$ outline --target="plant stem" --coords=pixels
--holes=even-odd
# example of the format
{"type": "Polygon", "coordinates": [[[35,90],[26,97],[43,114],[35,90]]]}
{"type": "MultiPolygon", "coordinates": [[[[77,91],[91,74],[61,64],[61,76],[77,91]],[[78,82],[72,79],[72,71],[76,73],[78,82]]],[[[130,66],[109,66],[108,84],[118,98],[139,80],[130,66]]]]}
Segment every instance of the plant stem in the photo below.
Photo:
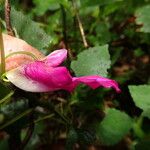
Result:
{"type": "Polygon", "coordinates": [[[0,26],[0,56],[1,54],[0,58],[1,56],[0,69],[0,78],[5,72],[5,57],[4,46],[2,34],[1,25],[0,26]]]}
{"type": "Polygon", "coordinates": [[[77,20],[79,27],[80,32],[83,42],[85,48],[89,47],[88,46],[88,44],[86,40],[84,29],[80,18],[76,4],[75,0],[72,0],[72,2],[74,9],[77,20]]]}
{"type": "Polygon", "coordinates": [[[47,102],[42,102],[44,101],[40,102],[42,101],[37,101],[38,105],[42,107],[46,108],[53,111],[54,113],[55,114],[61,118],[69,127],[71,124],[68,119],[64,116],[58,111],[57,111],[53,105],[51,103],[47,102]]]}
{"type": "Polygon", "coordinates": [[[33,111],[33,109],[29,109],[25,111],[14,118],[10,120],[4,124],[0,126],[0,130],[2,130],[2,129],[7,127],[8,126],[12,124],[21,118],[29,114],[33,111]]]}
{"type": "Polygon", "coordinates": [[[72,124],[67,120],[69,119],[65,119],[67,118],[63,116],[60,112],[55,109],[53,110],[55,114],[59,116],[66,124],[67,122],[68,127],[69,126],[72,124]]]}
{"type": "Polygon", "coordinates": [[[44,120],[54,117],[54,114],[49,114],[47,115],[42,118],[40,118],[34,121],[34,123],[37,123],[44,120]]]}
{"type": "Polygon", "coordinates": [[[13,29],[11,24],[10,17],[11,8],[10,1],[9,0],[5,0],[5,19],[7,31],[8,35],[15,36],[15,33],[13,29]]]}
{"type": "Polygon", "coordinates": [[[66,49],[68,49],[68,45],[67,36],[67,30],[66,17],[66,13],[63,5],[60,5],[62,14],[62,21],[63,29],[62,33],[63,31],[63,36],[66,49]]]}
{"type": "Polygon", "coordinates": [[[73,55],[71,50],[69,49],[67,35],[67,24],[66,13],[65,9],[63,5],[60,5],[62,16],[62,21],[63,29],[62,30],[63,34],[63,38],[65,46],[65,47],[68,51],[68,54],[71,61],[73,59],[73,55]]]}

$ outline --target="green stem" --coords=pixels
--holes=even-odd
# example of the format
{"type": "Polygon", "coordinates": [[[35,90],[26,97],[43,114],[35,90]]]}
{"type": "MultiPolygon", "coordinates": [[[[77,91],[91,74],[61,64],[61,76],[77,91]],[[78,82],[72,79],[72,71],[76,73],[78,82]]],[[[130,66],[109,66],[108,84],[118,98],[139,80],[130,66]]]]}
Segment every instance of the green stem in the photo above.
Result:
{"type": "Polygon", "coordinates": [[[142,129],[143,120],[143,116],[140,116],[136,122],[134,123],[133,127],[134,133],[135,133],[137,137],[142,138],[146,135],[145,134],[143,130],[142,129]]]}
{"type": "Polygon", "coordinates": [[[69,44],[68,46],[69,41],[68,43],[67,30],[68,30],[67,27],[67,17],[65,9],[63,5],[60,5],[62,16],[62,25],[63,27],[62,28],[63,38],[65,46],[65,47],[68,51],[68,55],[70,60],[69,61],[73,59],[73,55],[71,49],[69,49],[69,44]]]}
{"type": "Polygon", "coordinates": [[[14,94],[14,91],[11,91],[11,92],[7,94],[4,98],[0,99],[0,105],[2,105],[2,103],[3,103],[14,94]]]}
{"type": "Polygon", "coordinates": [[[55,109],[53,105],[48,102],[47,103],[45,102],[38,101],[38,104],[43,107],[51,110],[58,116],[69,126],[71,125],[71,124],[68,119],[64,116],[58,111],[55,109]]]}
{"type": "Polygon", "coordinates": [[[40,118],[34,121],[34,123],[37,123],[44,120],[54,117],[54,114],[51,114],[47,115],[42,118],[40,118]]]}
{"type": "Polygon", "coordinates": [[[53,110],[55,114],[61,118],[69,127],[71,124],[66,117],[61,114],[60,112],[55,109],[53,110]]]}
{"type": "Polygon", "coordinates": [[[21,118],[29,114],[33,111],[33,109],[29,109],[25,111],[17,116],[11,120],[10,120],[4,124],[0,126],[0,130],[1,130],[6,127],[12,124],[21,118]]]}
{"type": "Polygon", "coordinates": [[[62,19],[63,31],[63,35],[64,41],[66,48],[67,49],[68,49],[68,45],[67,34],[67,30],[66,17],[66,13],[63,5],[60,5],[62,14],[62,19]]]}
{"type": "Polygon", "coordinates": [[[5,73],[5,59],[4,46],[2,34],[1,25],[0,26],[0,56],[1,54],[0,58],[1,56],[0,69],[0,76],[5,73]]]}

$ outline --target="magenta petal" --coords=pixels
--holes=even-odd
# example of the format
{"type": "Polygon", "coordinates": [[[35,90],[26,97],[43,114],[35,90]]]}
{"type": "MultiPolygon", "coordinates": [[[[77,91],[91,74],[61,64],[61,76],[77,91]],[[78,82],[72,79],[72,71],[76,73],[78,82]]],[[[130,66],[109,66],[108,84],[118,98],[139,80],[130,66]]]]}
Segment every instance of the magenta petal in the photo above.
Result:
{"type": "Polygon", "coordinates": [[[121,91],[118,86],[118,83],[116,81],[109,79],[99,76],[95,75],[96,76],[88,76],[78,77],[74,77],[71,85],[68,85],[68,87],[66,87],[66,90],[71,91],[73,91],[76,86],[81,83],[83,83],[87,85],[93,89],[95,89],[99,87],[110,88],[114,88],[118,93],[121,92],[121,91]]]}
{"type": "Polygon", "coordinates": [[[101,87],[109,88],[113,88],[118,92],[120,92],[120,90],[116,81],[99,76],[95,75],[95,76],[72,77],[66,67],[52,67],[45,64],[45,62],[41,61],[36,61],[29,64],[27,64],[21,67],[19,67],[7,73],[7,76],[10,81],[18,87],[24,90],[34,92],[41,92],[54,91],[62,89],[66,90],[70,92],[71,92],[81,83],[85,84],[89,86],[94,89],[103,86],[101,87]]]}
{"type": "Polygon", "coordinates": [[[31,79],[25,76],[24,73],[24,69],[21,65],[20,67],[17,67],[17,68],[7,72],[6,75],[10,82],[12,83],[19,88],[25,91],[34,92],[46,92],[50,91],[49,87],[46,86],[46,85],[39,82],[31,79]]]}
{"type": "Polygon", "coordinates": [[[24,75],[32,80],[36,81],[43,84],[48,87],[49,87],[49,91],[53,91],[61,89],[64,89],[64,87],[71,84],[72,82],[72,78],[70,74],[66,68],[64,67],[57,67],[55,68],[44,65],[46,64],[42,62],[35,62],[30,64],[29,64],[24,67],[24,75]]]}
{"type": "Polygon", "coordinates": [[[56,50],[47,56],[44,61],[47,65],[54,67],[55,67],[61,64],[67,57],[67,50],[65,49],[59,49],[61,50],[56,50]]]}

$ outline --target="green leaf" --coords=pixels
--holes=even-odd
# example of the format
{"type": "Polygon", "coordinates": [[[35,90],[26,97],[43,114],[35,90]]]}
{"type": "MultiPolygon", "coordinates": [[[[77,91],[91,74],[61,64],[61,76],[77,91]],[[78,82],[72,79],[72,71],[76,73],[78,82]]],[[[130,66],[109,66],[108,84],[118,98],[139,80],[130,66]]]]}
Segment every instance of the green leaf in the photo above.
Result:
{"type": "Polygon", "coordinates": [[[109,4],[113,3],[117,1],[124,1],[122,0],[91,0],[93,1],[89,0],[81,0],[81,4],[84,6],[89,6],[100,5],[100,6],[109,4]]]}
{"type": "Polygon", "coordinates": [[[59,9],[60,5],[59,7],[59,4],[57,0],[45,0],[44,2],[40,0],[33,0],[33,2],[36,6],[34,10],[34,13],[37,13],[35,14],[39,16],[44,15],[44,13],[48,10],[54,10],[59,9]]]}
{"type": "Polygon", "coordinates": [[[105,117],[101,123],[99,124],[97,132],[99,138],[102,143],[106,145],[112,145],[116,144],[128,133],[132,126],[132,119],[125,113],[115,109],[107,109],[107,112],[105,117]]]}
{"type": "Polygon", "coordinates": [[[141,85],[139,86],[129,86],[129,89],[132,97],[135,103],[135,105],[143,110],[143,114],[142,115],[150,118],[150,85],[141,85]]]}
{"type": "Polygon", "coordinates": [[[93,32],[97,33],[93,35],[94,34],[89,35],[87,38],[90,43],[92,43],[92,45],[103,45],[109,42],[110,42],[111,38],[111,35],[109,29],[109,24],[108,24],[104,22],[99,22],[99,26],[97,26],[98,23],[96,22],[93,27],[94,31],[93,32]]]}
{"type": "Polygon", "coordinates": [[[97,46],[89,49],[82,52],[77,56],[79,58],[75,61],[72,61],[71,66],[71,67],[77,76],[92,75],[100,75],[106,77],[107,75],[107,69],[110,68],[110,56],[108,50],[108,45],[103,45],[105,46],[97,46]]]}
{"type": "Polygon", "coordinates": [[[45,0],[44,2],[40,0],[33,0],[33,2],[35,5],[36,6],[33,11],[34,11],[34,12],[37,16],[41,16],[44,15],[45,12],[49,10],[54,11],[60,8],[60,5],[62,5],[66,7],[67,9],[69,5],[68,0],[45,0]]]}
{"type": "Polygon", "coordinates": [[[43,29],[41,29],[39,24],[33,21],[27,16],[26,16],[21,12],[17,11],[13,8],[12,7],[11,16],[11,21],[14,29],[15,28],[17,31],[17,33],[21,39],[25,40],[27,42],[38,49],[42,50],[43,49],[49,45],[51,41],[51,37],[45,33],[43,29]]]}
{"type": "Polygon", "coordinates": [[[138,9],[137,10],[135,14],[135,15],[137,18],[136,19],[136,23],[140,25],[142,25],[142,27],[140,29],[141,32],[150,33],[150,5],[145,5],[147,6],[141,7],[138,9]]]}

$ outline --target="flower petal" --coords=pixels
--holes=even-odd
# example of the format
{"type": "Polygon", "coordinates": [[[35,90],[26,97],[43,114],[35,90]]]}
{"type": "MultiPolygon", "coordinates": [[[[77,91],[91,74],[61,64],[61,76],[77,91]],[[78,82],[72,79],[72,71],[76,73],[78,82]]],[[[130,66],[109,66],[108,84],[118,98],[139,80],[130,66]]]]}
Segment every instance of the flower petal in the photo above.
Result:
{"type": "Polygon", "coordinates": [[[26,42],[21,39],[7,35],[8,34],[3,34],[4,47],[5,53],[6,56],[11,53],[14,52],[20,51],[24,51],[29,52],[33,54],[38,58],[44,58],[44,55],[38,50],[30,45],[26,42]]]}
{"type": "MultiPolygon", "coordinates": [[[[12,53],[17,52],[24,51],[32,54],[38,58],[44,58],[44,55],[39,51],[30,45],[26,42],[18,38],[13,37],[6,34],[3,34],[4,48],[5,52],[5,56],[6,56],[12,53]]],[[[11,56],[6,59],[6,71],[8,71],[12,69],[16,68],[21,65],[24,64],[28,63],[33,61],[33,58],[27,55],[23,54],[16,54],[11,56]]],[[[1,62],[1,57],[0,60],[1,62]]]]}
{"type": "Polygon", "coordinates": [[[55,67],[61,64],[67,57],[67,50],[65,49],[59,49],[61,50],[56,50],[47,56],[44,60],[45,63],[50,66],[55,67]]]}
{"type": "Polygon", "coordinates": [[[33,92],[46,92],[51,91],[48,89],[50,88],[45,85],[41,83],[31,79],[27,78],[23,73],[24,68],[23,67],[19,67],[10,71],[8,71],[6,75],[9,81],[19,88],[26,91],[33,92]]]}
{"type": "Polygon", "coordinates": [[[64,67],[55,67],[57,68],[47,66],[46,64],[45,66],[45,63],[38,61],[40,62],[37,62],[31,63],[25,66],[24,69],[24,75],[31,79],[39,82],[46,85],[47,86],[51,89],[63,89],[63,86],[67,85],[72,83],[72,78],[70,74],[66,68],[64,67]]]}
{"type": "Polygon", "coordinates": [[[99,76],[95,75],[96,76],[89,76],[77,77],[73,77],[72,84],[65,87],[66,90],[70,91],[70,92],[74,90],[76,86],[77,86],[81,83],[83,83],[87,85],[93,89],[95,89],[99,87],[110,88],[114,88],[118,93],[122,91],[120,90],[117,82],[113,80],[99,76]]]}
{"type": "Polygon", "coordinates": [[[16,86],[26,91],[35,92],[40,92],[55,91],[61,89],[65,89],[64,87],[71,84],[72,82],[72,78],[70,74],[66,68],[64,67],[57,67],[55,68],[51,67],[47,67],[44,62],[40,61],[37,61],[32,63],[22,66],[24,67],[19,67],[8,72],[6,75],[10,82],[11,82],[16,86]]]}
{"type": "Polygon", "coordinates": [[[103,86],[101,87],[109,88],[113,88],[118,92],[120,92],[120,90],[116,81],[102,77],[98,76],[92,76],[74,77],[72,78],[69,72],[66,67],[53,67],[47,66],[44,62],[40,61],[36,61],[29,64],[27,64],[22,67],[18,67],[18,68],[8,72],[7,74],[7,78],[15,85],[20,88],[26,91],[36,92],[40,92],[55,91],[61,89],[67,90],[67,91],[71,92],[81,83],[85,84],[89,86],[94,89],[103,86]]]}

